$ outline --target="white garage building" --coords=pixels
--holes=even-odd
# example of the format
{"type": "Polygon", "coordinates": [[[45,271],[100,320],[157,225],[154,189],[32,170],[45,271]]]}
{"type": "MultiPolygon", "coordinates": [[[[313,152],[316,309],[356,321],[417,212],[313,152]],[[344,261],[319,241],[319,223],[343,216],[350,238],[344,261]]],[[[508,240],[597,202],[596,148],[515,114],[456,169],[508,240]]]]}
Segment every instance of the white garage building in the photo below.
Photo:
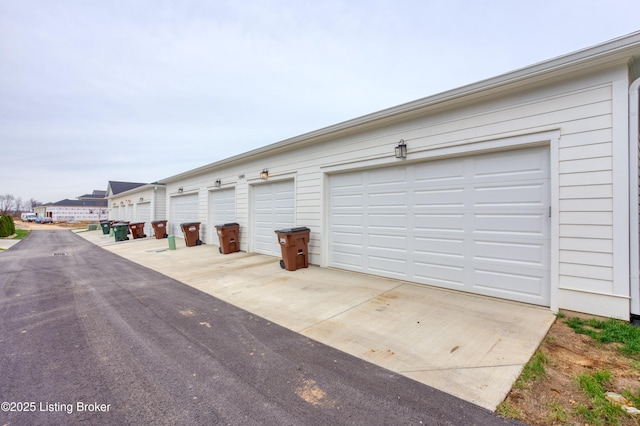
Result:
{"type": "Polygon", "coordinates": [[[283,141],[161,180],[166,186],[167,217],[175,235],[180,236],[179,222],[200,221],[202,241],[217,244],[214,224],[238,221],[241,227],[241,250],[277,256],[281,253],[273,230],[303,225],[311,228],[310,263],[539,305],[627,319],[640,312],[640,289],[638,283],[638,105],[640,32],[480,82],[378,112],[283,141]]]}
{"type": "Polygon", "coordinates": [[[144,222],[144,233],[149,236],[154,235],[153,228],[151,222],[159,220],[166,220],[166,194],[165,185],[158,183],[153,183],[149,184],[129,182],[109,181],[107,189],[107,193],[109,212],[109,220],[135,222],[144,222]]]}

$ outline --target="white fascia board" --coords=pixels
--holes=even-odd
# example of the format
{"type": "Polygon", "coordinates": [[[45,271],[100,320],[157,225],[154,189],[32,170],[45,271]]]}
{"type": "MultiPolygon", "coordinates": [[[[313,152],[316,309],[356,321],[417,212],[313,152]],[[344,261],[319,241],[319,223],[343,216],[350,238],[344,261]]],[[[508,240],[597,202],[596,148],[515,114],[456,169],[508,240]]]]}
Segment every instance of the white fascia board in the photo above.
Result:
{"type": "Polygon", "coordinates": [[[316,142],[323,138],[334,136],[347,131],[352,132],[371,125],[377,125],[382,120],[388,120],[414,112],[430,108],[467,97],[479,94],[488,95],[490,91],[520,84],[525,81],[564,75],[582,68],[620,61],[627,61],[636,56],[640,56],[640,31],[591,47],[545,61],[501,75],[396,106],[310,132],[256,149],[163,179],[158,182],[168,183],[210,171],[251,158],[255,158],[285,148],[290,149],[292,145],[304,145],[316,142]]]}
{"type": "Polygon", "coordinates": [[[126,191],[121,192],[117,194],[106,197],[108,199],[119,198],[119,197],[131,195],[137,193],[158,187],[163,187],[167,186],[163,183],[153,183],[151,184],[147,184],[137,187],[131,189],[126,191]]]}

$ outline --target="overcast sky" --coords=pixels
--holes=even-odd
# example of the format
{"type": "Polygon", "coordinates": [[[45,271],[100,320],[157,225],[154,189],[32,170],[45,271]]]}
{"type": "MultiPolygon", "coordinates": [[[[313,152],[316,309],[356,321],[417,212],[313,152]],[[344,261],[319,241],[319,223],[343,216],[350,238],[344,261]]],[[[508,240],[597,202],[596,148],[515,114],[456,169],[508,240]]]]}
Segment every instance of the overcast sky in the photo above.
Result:
{"type": "Polygon", "coordinates": [[[151,182],[307,132],[495,76],[640,30],[638,0],[523,1],[429,0],[271,0],[173,0],[0,0],[0,193],[47,202],[76,197],[96,189],[106,190],[108,180],[151,182]]]}

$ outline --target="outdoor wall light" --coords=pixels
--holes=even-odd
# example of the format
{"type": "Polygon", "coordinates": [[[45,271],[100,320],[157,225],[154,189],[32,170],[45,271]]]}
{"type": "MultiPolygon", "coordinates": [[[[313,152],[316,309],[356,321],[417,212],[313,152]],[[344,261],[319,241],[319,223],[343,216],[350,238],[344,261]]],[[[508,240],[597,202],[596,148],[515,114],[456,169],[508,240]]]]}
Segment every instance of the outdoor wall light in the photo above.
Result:
{"type": "Polygon", "coordinates": [[[141,196],[139,199],[139,202],[143,202],[144,200],[143,196],[142,198],[141,196]]]}
{"type": "Polygon", "coordinates": [[[401,139],[398,144],[395,148],[395,158],[400,159],[406,159],[407,157],[407,147],[405,143],[404,139],[401,139]]]}
{"type": "Polygon", "coordinates": [[[124,205],[124,201],[121,201],[120,204],[122,207],[124,205]]]}
{"type": "Polygon", "coordinates": [[[179,187],[178,189],[178,193],[183,193],[183,187],[179,187]]]}
{"type": "Polygon", "coordinates": [[[215,184],[216,187],[220,187],[221,185],[221,179],[217,179],[214,184],[215,184]]]}
{"type": "Polygon", "coordinates": [[[264,180],[266,180],[268,177],[268,171],[267,169],[263,169],[263,170],[260,174],[260,178],[264,180]]]}

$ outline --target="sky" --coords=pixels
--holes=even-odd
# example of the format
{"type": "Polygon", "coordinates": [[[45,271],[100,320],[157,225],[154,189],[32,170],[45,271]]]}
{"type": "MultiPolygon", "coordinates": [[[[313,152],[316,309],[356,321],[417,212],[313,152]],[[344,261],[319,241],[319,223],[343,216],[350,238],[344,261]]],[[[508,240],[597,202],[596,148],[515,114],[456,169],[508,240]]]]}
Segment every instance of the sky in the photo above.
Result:
{"type": "Polygon", "coordinates": [[[486,79],[597,44],[640,30],[638,0],[535,0],[341,0],[99,0],[0,0],[0,193],[47,203],[106,189],[109,180],[150,183],[248,151],[338,123],[486,79]]]}

